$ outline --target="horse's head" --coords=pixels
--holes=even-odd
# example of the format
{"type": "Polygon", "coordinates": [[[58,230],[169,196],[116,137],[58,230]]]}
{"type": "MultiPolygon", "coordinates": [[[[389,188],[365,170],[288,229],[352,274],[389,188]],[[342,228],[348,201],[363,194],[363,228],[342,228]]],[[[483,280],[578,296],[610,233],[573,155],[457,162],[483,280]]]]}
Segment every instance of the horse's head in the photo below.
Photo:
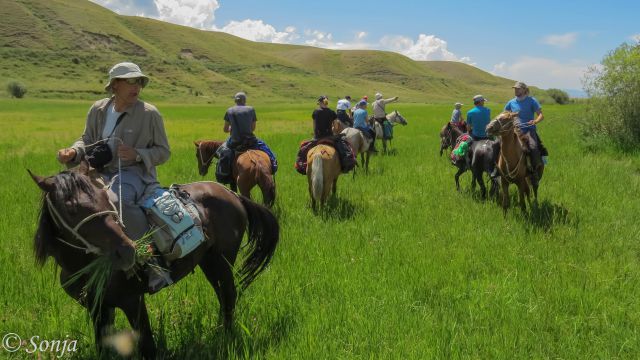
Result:
{"type": "Polygon", "coordinates": [[[487,134],[491,136],[498,136],[504,134],[508,131],[513,131],[518,114],[517,112],[505,111],[501,113],[493,120],[487,125],[486,130],[487,134]]]}
{"type": "Polygon", "coordinates": [[[199,174],[202,176],[206,175],[214,157],[216,156],[216,152],[223,142],[221,141],[216,141],[198,140],[193,142],[196,148],[196,158],[197,158],[199,174]]]}
{"type": "Polygon", "coordinates": [[[106,191],[95,186],[89,176],[89,165],[84,162],[80,166],[74,169],[61,172],[57,175],[46,177],[35,175],[29,172],[33,180],[44,192],[43,201],[38,228],[34,240],[36,260],[42,266],[49,256],[57,257],[67,254],[78,257],[82,253],[108,257],[114,269],[119,270],[128,270],[135,264],[135,247],[133,242],[125,235],[117,212],[106,191]]]}
{"type": "Polygon", "coordinates": [[[390,122],[393,123],[398,123],[404,126],[408,124],[405,118],[396,110],[395,111],[391,113],[391,117],[389,119],[390,122]]]}

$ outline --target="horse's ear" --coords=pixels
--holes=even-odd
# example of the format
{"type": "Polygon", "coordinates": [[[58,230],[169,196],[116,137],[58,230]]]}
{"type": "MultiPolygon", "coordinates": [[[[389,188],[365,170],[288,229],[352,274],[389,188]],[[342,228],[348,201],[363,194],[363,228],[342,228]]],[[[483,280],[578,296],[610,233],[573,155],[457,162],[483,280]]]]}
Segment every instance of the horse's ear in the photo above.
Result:
{"type": "Polygon", "coordinates": [[[202,143],[202,140],[196,140],[198,141],[194,141],[194,144],[196,148],[199,148],[201,143],[202,143]]]}
{"type": "Polygon", "coordinates": [[[30,170],[27,169],[28,172],[33,180],[43,191],[48,192],[52,191],[55,187],[54,181],[53,181],[52,177],[47,177],[47,178],[33,174],[30,170]]]}
{"type": "Polygon", "coordinates": [[[91,169],[91,167],[89,163],[86,159],[83,158],[77,168],[78,173],[82,174],[83,175],[88,176],[91,169]]]}

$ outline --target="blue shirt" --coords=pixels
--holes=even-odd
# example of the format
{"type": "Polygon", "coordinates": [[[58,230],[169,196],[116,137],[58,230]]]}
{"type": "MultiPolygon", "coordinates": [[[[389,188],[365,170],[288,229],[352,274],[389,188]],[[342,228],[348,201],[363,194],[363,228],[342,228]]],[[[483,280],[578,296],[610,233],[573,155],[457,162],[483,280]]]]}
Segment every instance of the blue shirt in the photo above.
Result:
{"type": "Polygon", "coordinates": [[[471,135],[476,138],[487,138],[486,130],[486,126],[490,123],[490,109],[485,107],[477,106],[467,112],[467,124],[472,127],[471,135]]]}
{"type": "Polygon", "coordinates": [[[536,130],[536,125],[526,125],[526,123],[534,119],[534,117],[537,111],[541,110],[541,107],[538,101],[534,97],[526,96],[522,101],[518,101],[515,97],[506,104],[504,109],[505,111],[518,112],[518,118],[520,123],[520,127],[523,133],[526,133],[532,130],[536,130]]]}
{"type": "Polygon", "coordinates": [[[367,120],[367,116],[368,114],[366,110],[358,108],[353,114],[354,124],[355,129],[356,128],[367,128],[369,127],[366,120],[367,120]]]}

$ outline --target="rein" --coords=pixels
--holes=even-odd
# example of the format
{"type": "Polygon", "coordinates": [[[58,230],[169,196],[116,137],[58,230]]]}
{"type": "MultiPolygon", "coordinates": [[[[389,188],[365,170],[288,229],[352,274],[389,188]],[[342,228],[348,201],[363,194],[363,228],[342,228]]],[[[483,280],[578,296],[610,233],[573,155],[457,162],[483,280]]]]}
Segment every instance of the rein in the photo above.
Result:
{"type": "Polygon", "coordinates": [[[202,163],[200,164],[207,166],[207,168],[209,167],[212,161],[215,156],[215,152],[209,157],[207,161],[203,161],[202,144],[202,142],[198,147],[199,158],[202,163]]]}
{"type": "Polygon", "coordinates": [[[111,204],[114,208],[114,210],[108,210],[95,213],[88,216],[82,220],[73,228],[65,222],[64,218],[60,214],[51,201],[48,193],[45,197],[47,204],[47,206],[52,216],[54,223],[60,228],[66,229],[69,232],[78,240],[83,243],[84,247],[74,245],[57,236],[57,240],[75,249],[84,250],[86,254],[92,253],[97,255],[101,255],[101,250],[87,241],[79,232],[80,227],[96,217],[107,215],[114,215],[119,223],[121,223],[118,212],[115,209],[115,207],[112,202],[111,204]]]}
{"type": "MultiPolygon", "coordinates": [[[[511,170],[510,169],[509,163],[507,159],[504,155],[504,151],[500,150],[500,156],[504,162],[506,167],[507,172],[506,177],[513,180],[518,171],[518,169],[525,155],[526,154],[522,151],[517,163],[516,163],[515,167],[511,170]]],[[[500,129],[497,133],[498,136],[504,136],[504,135],[515,131],[515,119],[504,125],[499,119],[498,122],[500,125],[500,129]],[[510,126],[505,129],[506,125],[512,125],[510,126]]],[[[514,135],[521,146],[520,140],[515,132],[514,135]]],[[[501,143],[501,147],[503,146],[501,143]]]]}

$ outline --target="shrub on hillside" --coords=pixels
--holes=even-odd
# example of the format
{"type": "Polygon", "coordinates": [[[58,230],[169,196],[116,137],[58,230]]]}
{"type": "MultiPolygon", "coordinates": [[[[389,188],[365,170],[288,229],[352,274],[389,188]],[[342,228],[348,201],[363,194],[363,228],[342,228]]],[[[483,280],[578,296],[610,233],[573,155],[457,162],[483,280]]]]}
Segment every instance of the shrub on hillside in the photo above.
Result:
{"type": "Polygon", "coordinates": [[[552,98],[553,98],[556,103],[562,105],[567,104],[570,102],[570,98],[567,92],[564,91],[559,89],[552,88],[547,90],[546,89],[547,94],[552,98]]]}
{"type": "Polygon", "coordinates": [[[585,134],[595,137],[601,137],[611,140],[617,145],[627,150],[640,148],[640,88],[640,43],[633,45],[625,43],[605,56],[600,66],[591,68],[585,77],[584,86],[590,98],[587,103],[587,108],[585,112],[585,134]]]}
{"type": "Polygon", "coordinates": [[[7,85],[7,90],[11,97],[20,98],[24,97],[27,91],[27,88],[22,84],[16,81],[10,81],[7,85]]]}

